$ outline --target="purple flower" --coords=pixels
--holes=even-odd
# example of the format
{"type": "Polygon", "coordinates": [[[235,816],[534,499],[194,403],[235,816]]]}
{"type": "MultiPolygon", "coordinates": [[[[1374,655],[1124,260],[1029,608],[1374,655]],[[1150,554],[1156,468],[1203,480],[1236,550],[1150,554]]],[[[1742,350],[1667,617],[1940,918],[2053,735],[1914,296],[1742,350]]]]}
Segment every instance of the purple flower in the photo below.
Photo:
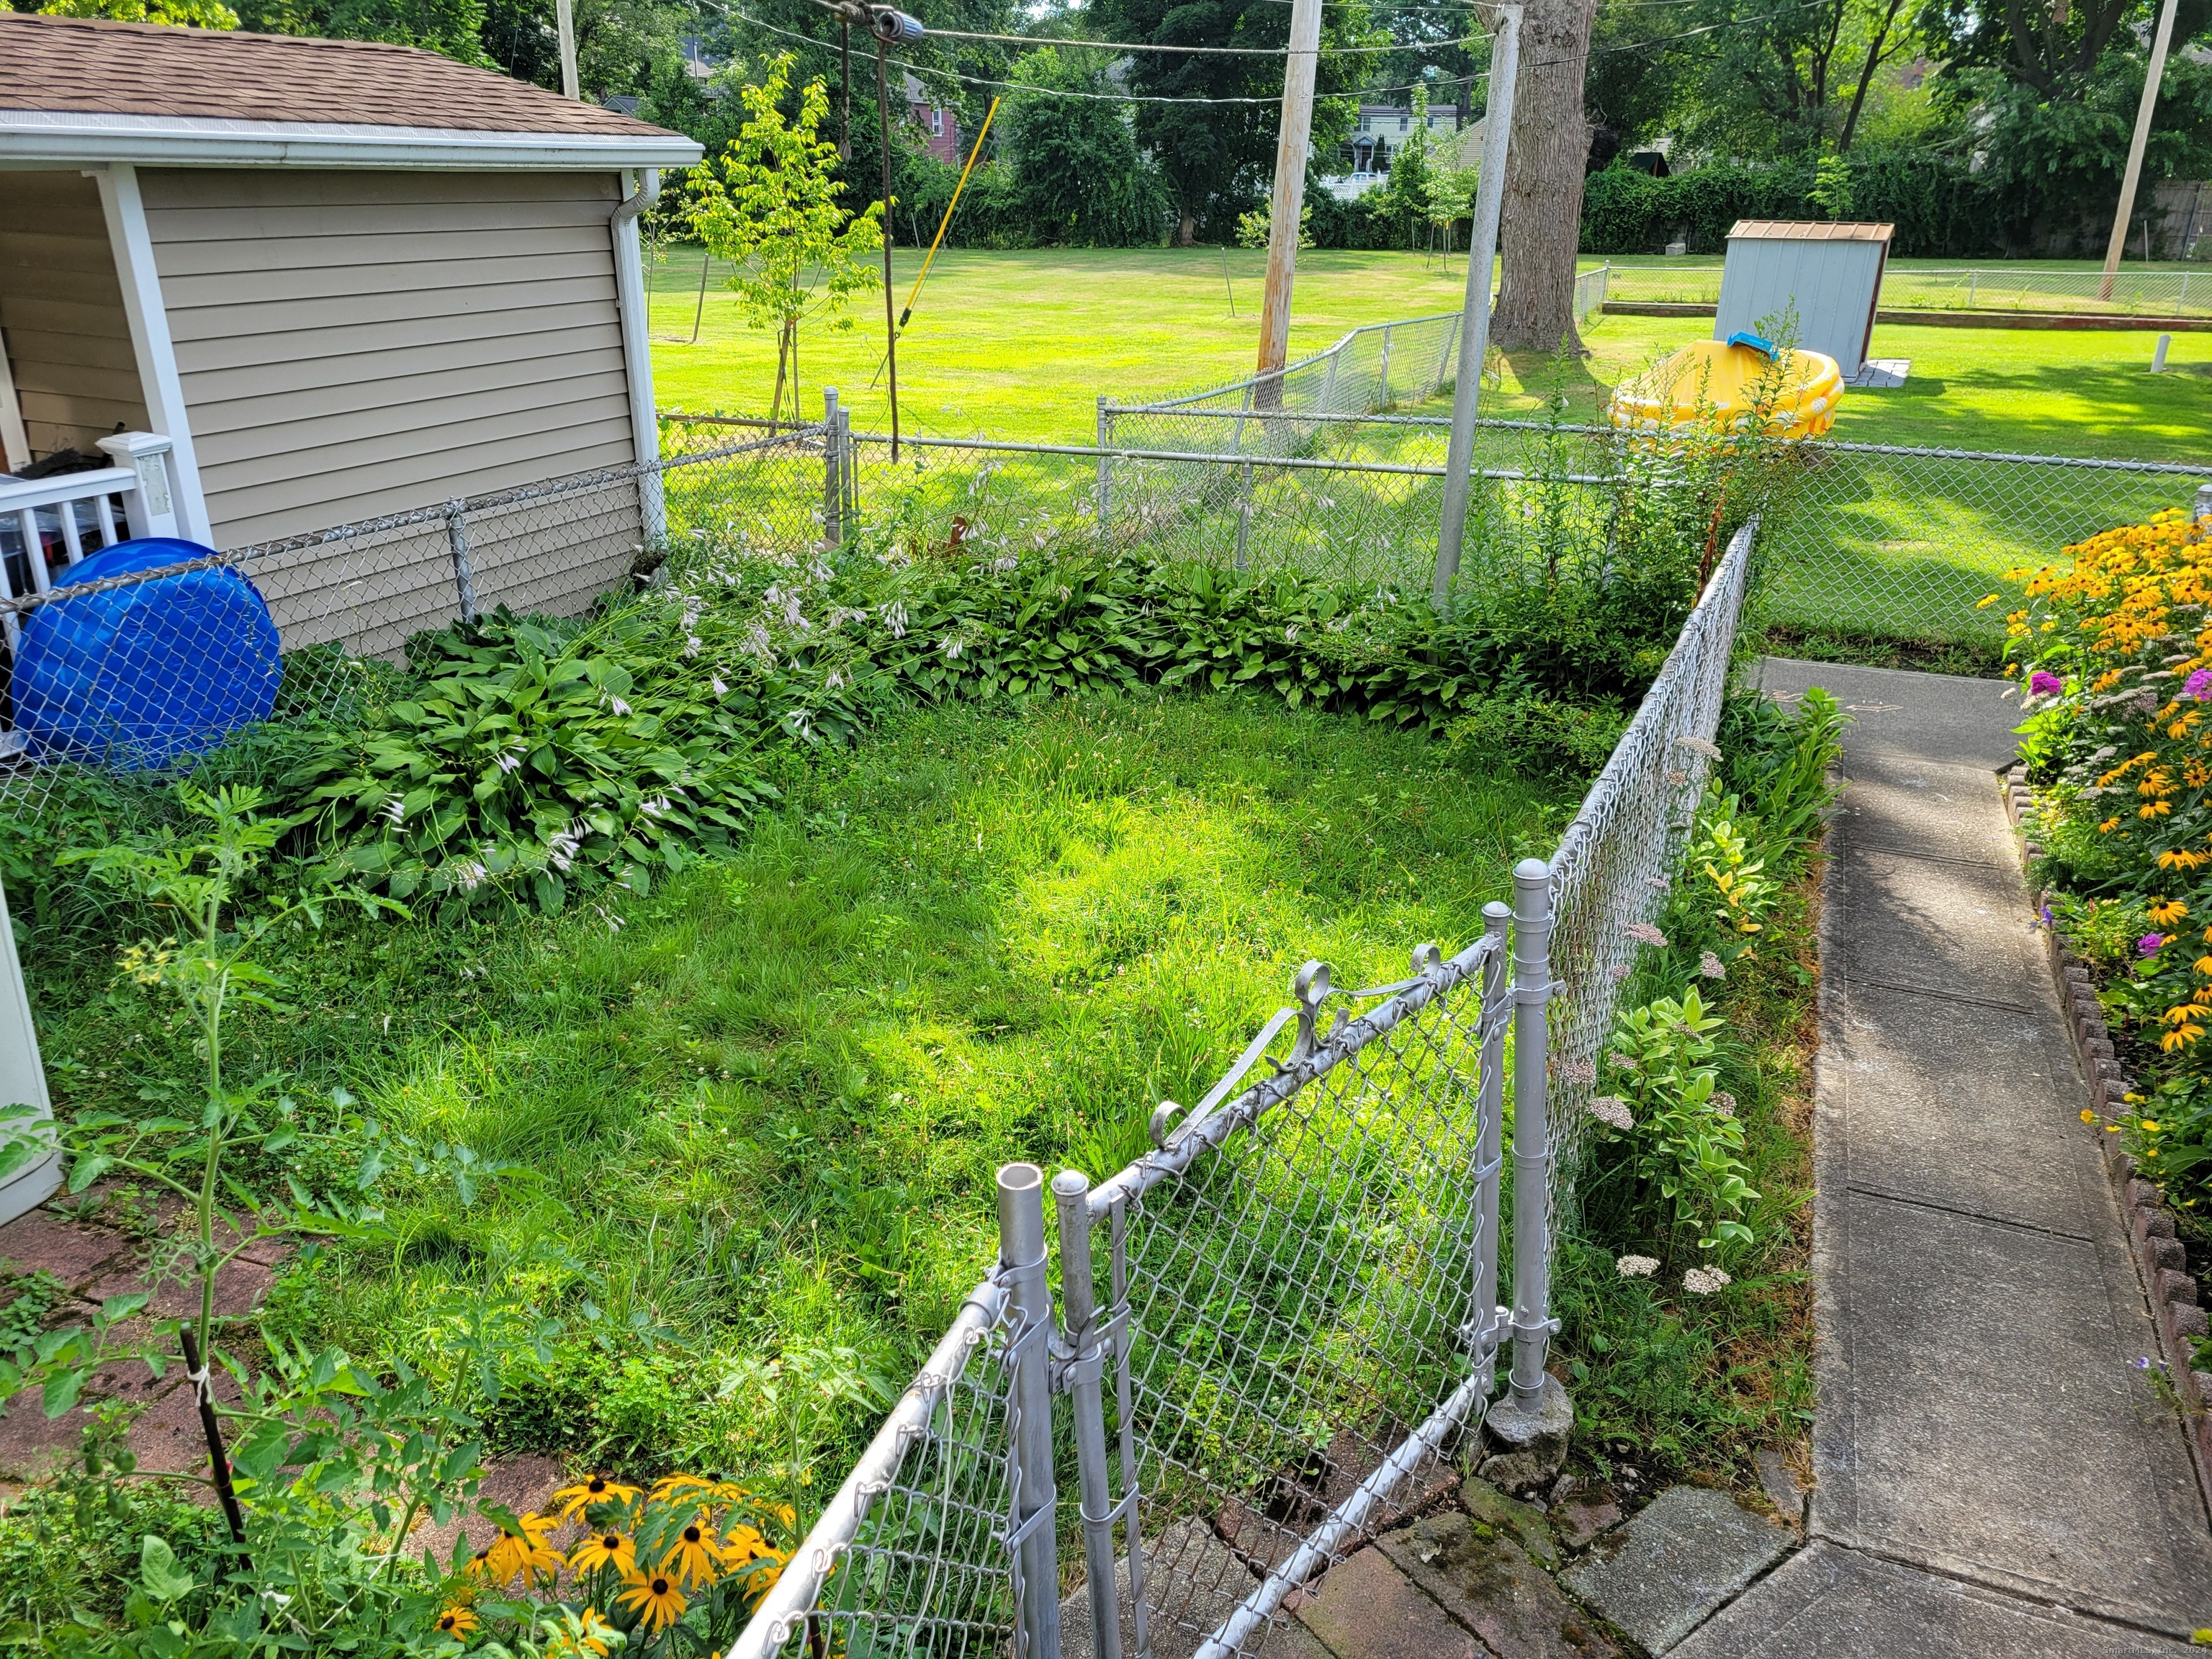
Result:
{"type": "Polygon", "coordinates": [[[2154,954],[2166,941],[2165,936],[2155,933],[2150,933],[2140,937],[2136,946],[2139,956],[2146,958],[2154,954]]]}
{"type": "Polygon", "coordinates": [[[2212,670],[2200,668],[2191,673],[2185,681],[2182,695],[2201,702],[2212,699],[2212,670]]]}
{"type": "Polygon", "coordinates": [[[2043,927],[2047,930],[2055,928],[2055,918],[2049,905],[2045,903],[2039,907],[2040,921],[2043,927]]]}
{"type": "Polygon", "coordinates": [[[2045,671],[2038,670],[2031,674],[2027,689],[2031,696],[2056,695],[2063,690],[2063,683],[2057,677],[2045,671]]]}

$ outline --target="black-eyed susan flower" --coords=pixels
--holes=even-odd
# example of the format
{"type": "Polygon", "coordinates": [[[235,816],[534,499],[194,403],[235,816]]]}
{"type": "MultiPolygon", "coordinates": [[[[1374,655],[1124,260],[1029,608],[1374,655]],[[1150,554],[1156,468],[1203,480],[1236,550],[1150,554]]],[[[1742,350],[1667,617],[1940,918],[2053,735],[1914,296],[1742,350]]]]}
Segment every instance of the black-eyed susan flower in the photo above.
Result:
{"type": "Polygon", "coordinates": [[[434,1626],[440,1634],[464,1641],[478,1626],[478,1619],[471,1608],[464,1603],[447,1607],[438,1617],[434,1626]]]}
{"type": "Polygon", "coordinates": [[[641,1624],[649,1634],[665,1628],[682,1617],[688,1604],[675,1582],[666,1573],[634,1573],[626,1581],[627,1587],[618,1598],[618,1602],[636,1610],[641,1624]]]}
{"type": "Polygon", "coordinates": [[[2147,914],[2150,922],[2161,927],[2169,926],[2179,922],[2189,915],[2189,908],[2185,902],[2176,900],[2169,901],[2159,898],[2148,907],[2147,914]]]}
{"type": "Polygon", "coordinates": [[[665,1476],[655,1483],[651,1491],[651,1500],[655,1504],[665,1503],[689,1491],[703,1494],[713,1491],[717,1483],[703,1477],[688,1474],[678,1473],[665,1476]]]}
{"type": "Polygon", "coordinates": [[[583,1516],[588,1510],[604,1504],[634,1502],[640,1495],[640,1488],[596,1474],[554,1492],[551,1502],[561,1506],[557,1518],[564,1522],[583,1516]]]}
{"type": "Polygon", "coordinates": [[[563,1557],[546,1541],[555,1522],[550,1518],[532,1513],[518,1516],[516,1530],[504,1531],[489,1550],[487,1577],[493,1582],[505,1586],[519,1574],[531,1579],[556,1577],[563,1564],[563,1557]]]}
{"type": "Polygon", "coordinates": [[[627,1577],[637,1569],[633,1540],[617,1530],[600,1528],[585,1538],[570,1553],[568,1559],[570,1567],[580,1575],[600,1570],[611,1570],[619,1577],[627,1577]]]}
{"type": "Polygon", "coordinates": [[[679,1584],[688,1583],[698,1589],[711,1585],[721,1574],[721,1546],[703,1516],[684,1527],[660,1559],[660,1571],[673,1574],[679,1584]]]}

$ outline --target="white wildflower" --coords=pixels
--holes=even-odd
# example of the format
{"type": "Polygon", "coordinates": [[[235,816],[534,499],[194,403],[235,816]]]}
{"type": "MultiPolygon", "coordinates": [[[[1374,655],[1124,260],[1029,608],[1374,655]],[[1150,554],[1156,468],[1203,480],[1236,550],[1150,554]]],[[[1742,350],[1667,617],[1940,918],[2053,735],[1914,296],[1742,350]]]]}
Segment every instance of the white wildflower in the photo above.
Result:
{"type": "Polygon", "coordinates": [[[1705,739],[1686,735],[1676,738],[1676,745],[1711,759],[1721,758],[1722,751],[1717,745],[1705,739]]]}
{"type": "Polygon", "coordinates": [[[459,862],[453,866],[453,879],[464,891],[474,891],[487,879],[489,873],[485,866],[480,861],[471,860],[459,862]]]}
{"type": "Polygon", "coordinates": [[[1285,634],[1285,642],[1294,644],[1297,640],[1300,630],[1296,623],[1286,624],[1285,634]]]}
{"type": "Polygon", "coordinates": [[[1623,930],[1629,938],[1640,943],[1657,948],[1668,948],[1668,942],[1664,934],[1655,926],[1640,922],[1627,925],[1623,930]]]}
{"type": "Polygon", "coordinates": [[[1683,1288],[1692,1295],[1705,1296],[1714,1294],[1732,1282],[1729,1276],[1723,1269],[1715,1268],[1692,1268],[1686,1273],[1683,1281],[1683,1288]]]}
{"type": "Polygon", "coordinates": [[[802,614],[800,596],[793,593],[786,596],[782,606],[782,620],[787,626],[799,630],[808,630],[812,625],[802,614]]]}
{"type": "MultiPolygon", "coordinates": [[[[1009,554],[993,560],[990,568],[994,574],[1006,574],[1015,571],[1018,567],[1019,562],[1018,556],[1009,554]]],[[[1042,538],[1039,538],[1039,545],[1042,546],[1042,538]]]]}
{"type": "Polygon", "coordinates": [[[825,690],[833,690],[841,689],[849,683],[848,677],[842,669],[831,669],[825,678],[825,690]]]}
{"type": "Polygon", "coordinates": [[[894,600],[886,603],[882,608],[881,614],[885,625],[894,639],[903,639],[908,632],[908,616],[902,603],[894,600]]]}
{"type": "Polygon", "coordinates": [[[1617,1097],[1606,1096],[1595,1097],[1587,1103],[1586,1109],[1592,1117],[1620,1131],[1627,1132],[1634,1128],[1634,1121],[1626,1103],[1617,1097]]]}
{"type": "Polygon", "coordinates": [[[665,795],[659,795],[641,803],[640,812],[647,817],[657,818],[665,815],[672,810],[672,804],[665,795]]]}
{"type": "Polygon", "coordinates": [[[1618,964],[1609,970],[1612,981],[1617,984],[1626,981],[1632,969],[1626,964],[1618,964]]]}
{"type": "Polygon", "coordinates": [[[586,827],[578,819],[568,828],[556,833],[549,838],[547,845],[547,862],[558,872],[566,873],[571,867],[585,837],[586,827]]]}
{"type": "Polygon", "coordinates": [[[1723,1118],[1734,1119],[1737,1103],[1734,1095],[1728,1091],[1716,1090],[1709,1099],[1715,1111],[1723,1118]]]}
{"type": "Polygon", "coordinates": [[[711,675],[710,679],[710,686],[713,695],[718,699],[726,696],[728,689],[725,682],[717,675],[711,675]]]}
{"type": "Polygon", "coordinates": [[[1629,1255],[1616,1259],[1615,1267],[1621,1277],[1650,1277],[1655,1274],[1659,1265],[1656,1259],[1643,1255],[1629,1255]]]}
{"type": "Polygon", "coordinates": [[[611,706],[613,713],[619,718],[627,718],[632,712],[630,706],[621,697],[611,697],[611,706]]]}
{"type": "Polygon", "coordinates": [[[1656,877],[1647,877],[1644,881],[1647,886],[1659,892],[1665,893],[1671,890],[1671,884],[1666,878],[1656,877]]]}
{"type": "Polygon", "coordinates": [[[695,658],[700,654],[702,648],[702,640],[696,635],[687,635],[684,655],[687,658],[695,658]]]}
{"type": "Polygon", "coordinates": [[[1715,952],[1707,950],[1700,954],[1699,972],[1703,976],[1716,980],[1724,978],[1725,968],[1715,952]]]}
{"type": "Polygon", "coordinates": [[[961,655],[964,647],[963,642],[953,637],[948,636],[939,642],[939,649],[948,659],[957,659],[961,655]]]}
{"type": "Polygon", "coordinates": [[[740,648],[773,667],[776,659],[775,647],[765,627],[757,622],[749,626],[740,648]]]}
{"type": "Polygon", "coordinates": [[[520,757],[513,751],[502,751],[495,757],[495,763],[502,774],[510,775],[518,770],[521,763],[520,757]]]}
{"type": "Polygon", "coordinates": [[[401,794],[394,793],[387,798],[381,809],[381,813],[395,826],[404,824],[405,815],[404,801],[401,794]]]}
{"type": "Polygon", "coordinates": [[[1586,1086],[1595,1084],[1597,1076],[1595,1066],[1586,1061],[1569,1060],[1563,1063],[1559,1068],[1561,1078],[1567,1084],[1578,1086],[1586,1086]]]}

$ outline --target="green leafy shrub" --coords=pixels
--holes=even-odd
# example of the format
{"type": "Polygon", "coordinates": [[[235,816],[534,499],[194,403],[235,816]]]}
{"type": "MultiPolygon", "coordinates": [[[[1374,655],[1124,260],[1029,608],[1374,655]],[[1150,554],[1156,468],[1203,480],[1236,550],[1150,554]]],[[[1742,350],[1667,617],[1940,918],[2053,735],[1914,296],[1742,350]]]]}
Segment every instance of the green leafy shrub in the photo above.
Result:
{"type": "Polygon", "coordinates": [[[1693,1231],[1699,1249],[1752,1242],[1752,1231],[1738,1218],[1747,1203],[1759,1196],[1745,1178],[1743,1124],[1736,1118],[1735,1097],[1719,1088],[1712,1034],[1724,1024],[1692,988],[1680,1000],[1663,998],[1624,1012],[1616,1026],[1607,1058],[1608,1086],[1618,1091],[1593,1106],[1593,1115],[1631,1149],[1630,1168],[1641,1189],[1635,1200],[1639,1209],[1654,1210],[1673,1225],[1693,1231]]]}

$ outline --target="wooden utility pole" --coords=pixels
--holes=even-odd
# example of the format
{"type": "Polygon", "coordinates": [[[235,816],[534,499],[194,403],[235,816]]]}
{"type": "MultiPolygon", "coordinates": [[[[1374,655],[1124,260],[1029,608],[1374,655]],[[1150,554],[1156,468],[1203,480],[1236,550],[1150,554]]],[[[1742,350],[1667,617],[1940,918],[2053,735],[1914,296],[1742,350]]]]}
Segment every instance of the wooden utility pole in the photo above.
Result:
{"type": "Polygon", "coordinates": [[[2100,301],[2110,301],[2137,191],[2142,161],[2174,23],[2177,0],[2164,0],[2153,41],[2150,58],[2124,171],[2118,203],[2099,291],[2100,301]]]}
{"type": "MultiPolygon", "coordinates": [[[[1277,160],[1271,204],[1270,236],[1257,369],[1265,377],[1285,367],[1291,300],[1311,129],[1322,19],[1322,0],[1293,0],[1277,160]]],[[[1278,378],[1259,387],[1261,404],[1268,407],[1279,402],[1280,381],[1278,378]]]]}
{"type": "Polygon", "coordinates": [[[557,0],[556,13],[558,46],[563,96],[573,100],[580,98],[574,20],[573,0],[557,0]]]}

